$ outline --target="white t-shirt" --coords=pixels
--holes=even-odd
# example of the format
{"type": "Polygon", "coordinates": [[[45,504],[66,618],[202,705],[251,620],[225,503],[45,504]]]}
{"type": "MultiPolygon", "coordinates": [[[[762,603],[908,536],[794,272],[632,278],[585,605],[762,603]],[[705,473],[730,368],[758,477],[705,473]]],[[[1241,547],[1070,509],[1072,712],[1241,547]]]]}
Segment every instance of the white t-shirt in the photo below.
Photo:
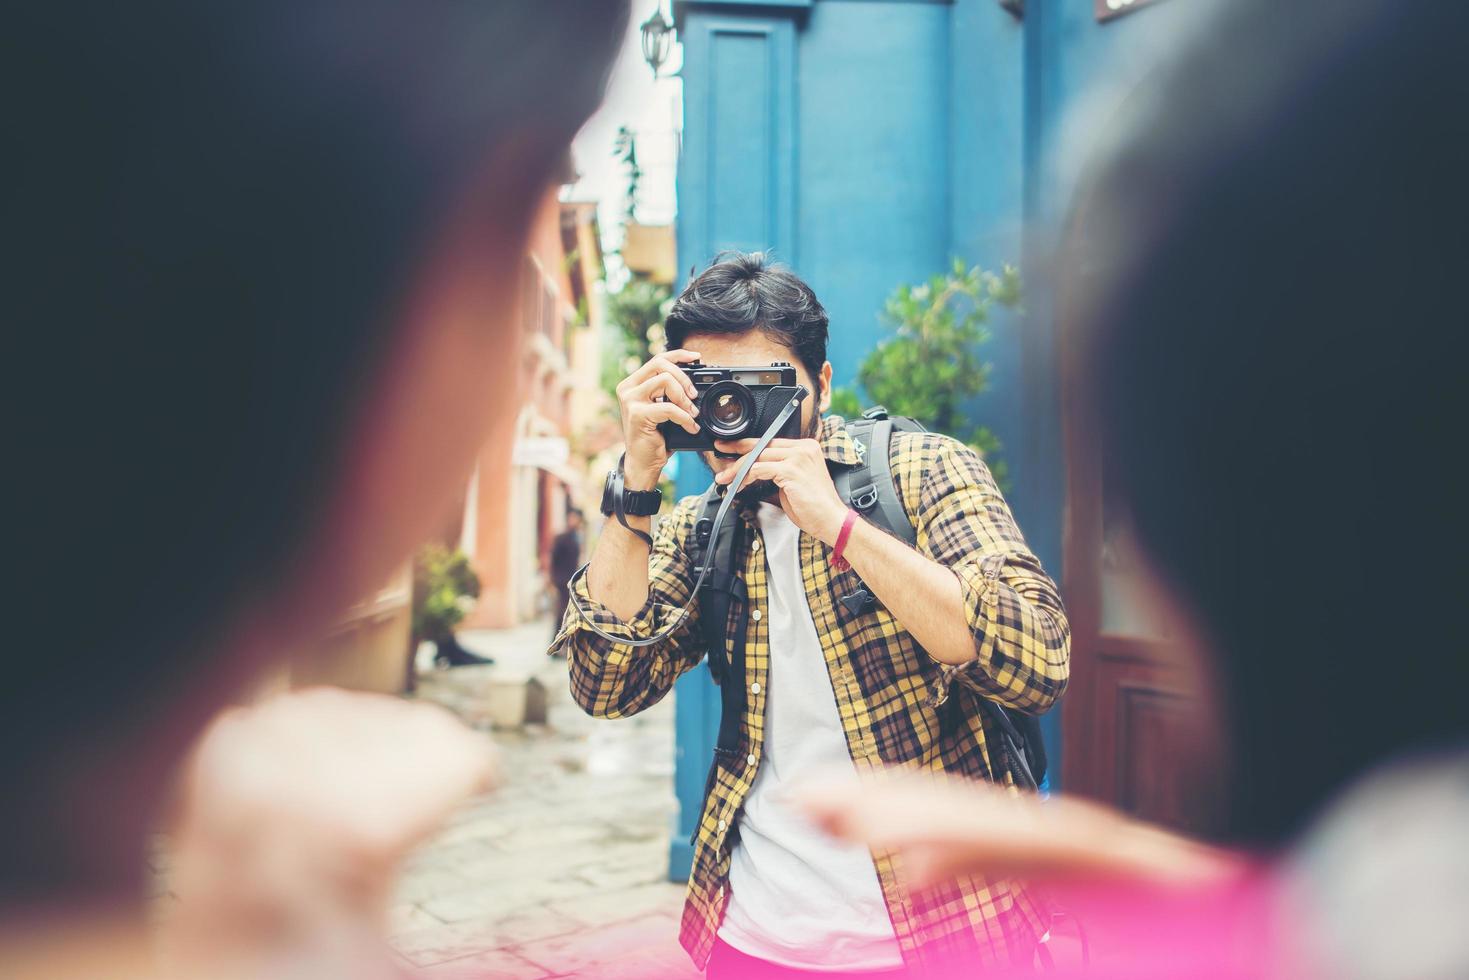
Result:
{"type": "Polygon", "coordinates": [[[807,778],[843,768],[855,772],[844,734],[826,663],[806,598],[799,565],[799,530],[777,505],[761,503],[758,513],[769,576],[769,607],[765,612],[771,656],[765,695],[763,760],[744,808],[729,875],[730,899],[719,937],[747,955],[789,967],[811,970],[878,971],[901,967],[902,959],[870,853],[865,846],[836,843],[778,799],[781,788],[798,786],[807,778]]]}

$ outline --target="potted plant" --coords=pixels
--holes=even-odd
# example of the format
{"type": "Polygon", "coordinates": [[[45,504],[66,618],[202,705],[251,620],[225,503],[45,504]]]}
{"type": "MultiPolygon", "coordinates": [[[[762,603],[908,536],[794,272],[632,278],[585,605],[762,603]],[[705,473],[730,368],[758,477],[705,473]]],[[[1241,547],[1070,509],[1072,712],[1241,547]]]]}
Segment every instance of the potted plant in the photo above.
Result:
{"type": "MultiPolygon", "coordinates": [[[[480,593],[480,582],[465,553],[435,543],[424,546],[415,560],[413,582],[413,648],[426,639],[435,645],[435,664],[448,667],[494,662],[464,649],[456,639],[455,630],[473,606],[480,593]]],[[[413,670],[410,663],[410,689],[413,670]]]]}

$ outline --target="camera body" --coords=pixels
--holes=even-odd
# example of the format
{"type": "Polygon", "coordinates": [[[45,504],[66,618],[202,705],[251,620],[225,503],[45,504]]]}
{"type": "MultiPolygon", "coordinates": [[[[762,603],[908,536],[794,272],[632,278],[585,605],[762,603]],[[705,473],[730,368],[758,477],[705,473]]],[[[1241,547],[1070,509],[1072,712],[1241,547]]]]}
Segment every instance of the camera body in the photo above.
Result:
{"type": "MultiPolygon", "coordinates": [[[[681,366],[696,388],[695,403],[699,410],[695,418],[699,425],[699,434],[691,434],[674,422],[664,422],[659,425],[669,451],[714,451],[714,440],[735,440],[760,437],[799,389],[795,370],[789,362],[776,362],[767,366],[737,367],[706,366],[696,361],[681,366]]],[[[782,438],[800,438],[802,416],[796,411],[777,434],[782,438]]]]}

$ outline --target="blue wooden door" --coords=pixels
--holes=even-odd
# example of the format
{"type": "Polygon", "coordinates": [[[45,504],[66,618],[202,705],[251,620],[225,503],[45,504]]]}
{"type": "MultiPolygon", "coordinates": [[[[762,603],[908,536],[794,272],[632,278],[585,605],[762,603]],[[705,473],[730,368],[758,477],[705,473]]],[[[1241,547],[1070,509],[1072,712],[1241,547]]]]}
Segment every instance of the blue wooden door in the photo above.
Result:
{"type": "MultiPolygon", "coordinates": [[[[684,139],[678,174],[678,250],[681,276],[705,265],[722,250],[774,250],[788,262],[794,261],[793,105],[795,28],[791,11],[765,8],[750,16],[725,8],[686,11],[680,28],[684,52],[684,139]]],[[[673,881],[686,879],[693,859],[690,838],[696,828],[719,721],[719,693],[703,666],[682,676],[675,686],[676,709],[675,788],[679,805],[677,825],[670,842],[669,876],[673,881]]],[[[676,484],[680,497],[705,491],[710,474],[696,459],[681,459],[676,484]]]]}

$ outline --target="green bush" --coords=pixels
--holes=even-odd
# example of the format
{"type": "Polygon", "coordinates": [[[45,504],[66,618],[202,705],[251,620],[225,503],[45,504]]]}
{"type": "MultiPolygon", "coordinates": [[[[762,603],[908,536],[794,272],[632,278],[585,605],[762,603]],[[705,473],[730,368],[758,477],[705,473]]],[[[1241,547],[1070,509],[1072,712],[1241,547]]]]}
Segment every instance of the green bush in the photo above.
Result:
{"type": "Polygon", "coordinates": [[[437,642],[450,638],[480,593],[481,584],[467,557],[462,551],[450,549],[435,543],[424,546],[415,560],[413,583],[413,631],[417,638],[437,642]]]}
{"type": "MultiPolygon", "coordinates": [[[[963,404],[988,388],[990,365],[980,357],[980,348],[991,338],[987,325],[993,304],[1016,308],[1021,297],[1018,270],[1006,264],[998,275],[955,258],[951,269],[921,284],[900,286],[887,300],[881,319],[894,328],[893,334],[879,343],[858,368],[858,384],[869,404],[881,404],[892,414],[913,417],[934,431],[952,435],[985,456],[998,482],[1005,483],[1005,464],[994,457],[1001,446],[993,433],[963,412],[963,404]]],[[[840,388],[833,391],[832,410],[848,418],[861,414],[863,399],[856,389],[840,388]]]]}
{"type": "Polygon", "coordinates": [[[607,320],[614,329],[604,336],[602,375],[601,379],[603,387],[615,401],[617,384],[654,354],[664,350],[663,321],[672,298],[670,289],[666,286],[634,278],[624,285],[620,291],[607,295],[607,320]]]}

